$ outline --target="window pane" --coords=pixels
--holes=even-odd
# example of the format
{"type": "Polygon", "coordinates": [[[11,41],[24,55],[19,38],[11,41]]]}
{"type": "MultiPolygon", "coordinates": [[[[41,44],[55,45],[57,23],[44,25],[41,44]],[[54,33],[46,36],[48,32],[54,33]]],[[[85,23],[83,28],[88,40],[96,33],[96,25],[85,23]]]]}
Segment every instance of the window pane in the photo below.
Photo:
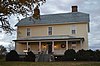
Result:
{"type": "Polygon", "coordinates": [[[72,25],[71,28],[71,34],[76,34],[77,29],[76,25],[72,25]]]}
{"type": "Polygon", "coordinates": [[[30,36],[30,32],[27,32],[27,36],[30,36]]]}
{"type": "Polygon", "coordinates": [[[52,35],[52,31],[49,31],[49,35],[52,35]]]}
{"type": "Polygon", "coordinates": [[[72,34],[76,34],[76,31],[74,30],[72,30],[72,34]]]}
{"type": "Polygon", "coordinates": [[[27,28],[27,36],[30,36],[30,28],[27,28]]]}
{"type": "Polygon", "coordinates": [[[30,32],[30,28],[27,28],[27,32],[30,32]]]}
{"type": "Polygon", "coordinates": [[[47,28],[50,30],[48,31],[52,31],[52,27],[47,28]]]}
{"type": "Polygon", "coordinates": [[[48,35],[52,35],[52,27],[48,27],[48,35]]]}

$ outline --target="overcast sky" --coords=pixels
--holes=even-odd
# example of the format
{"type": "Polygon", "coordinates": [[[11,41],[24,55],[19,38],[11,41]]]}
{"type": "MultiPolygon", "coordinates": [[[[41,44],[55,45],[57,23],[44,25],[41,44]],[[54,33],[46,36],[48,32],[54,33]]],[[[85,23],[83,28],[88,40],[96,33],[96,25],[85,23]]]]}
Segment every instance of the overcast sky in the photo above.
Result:
{"type": "MultiPolygon", "coordinates": [[[[71,6],[76,5],[77,5],[79,10],[77,11],[82,12],[90,14],[90,32],[88,38],[89,36],[89,48],[91,49],[95,49],[93,50],[98,49],[100,49],[100,28],[99,30],[100,26],[100,0],[47,0],[47,2],[45,4],[40,7],[42,16],[44,14],[49,14],[62,13],[66,13],[71,12],[71,6]]],[[[3,44],[1,45],[8,46],[6,45],[10,44],[10,42],[14,39],[16,39],[16,32],[12,35],[6,35],[2,33],[4,32],[0,33],[0,45],[3,44]]],[[[17,22],[18,22],[16,17],[15,19],[13,15],[10,20],[10,21],[13,27],[17,22]]]]}

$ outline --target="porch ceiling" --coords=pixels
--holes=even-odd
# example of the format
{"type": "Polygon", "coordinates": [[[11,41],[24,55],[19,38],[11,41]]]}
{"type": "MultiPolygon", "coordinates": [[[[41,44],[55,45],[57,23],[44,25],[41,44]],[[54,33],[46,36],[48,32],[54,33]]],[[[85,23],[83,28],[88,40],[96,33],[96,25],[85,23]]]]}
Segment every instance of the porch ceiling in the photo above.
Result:
{"type": "Polygon", "coordinates": [[[79,37],[67,35],[58,35],[54,36],[56,35],[53,35],[49,36],[39,36],[26,38],[22,38],[15,40],[12,41],[35,41],[48,40],[72,40],[76,39],[80,40],[84,40],[84,38],[83,37],[79,37]]]}

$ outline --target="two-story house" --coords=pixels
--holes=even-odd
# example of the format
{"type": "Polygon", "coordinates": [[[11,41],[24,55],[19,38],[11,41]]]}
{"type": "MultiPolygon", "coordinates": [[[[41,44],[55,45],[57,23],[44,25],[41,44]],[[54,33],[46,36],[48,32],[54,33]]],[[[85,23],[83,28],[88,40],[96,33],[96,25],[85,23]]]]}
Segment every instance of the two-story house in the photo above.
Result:
{"type": "Polygon", "coordinates": [[[83,49],[87,50],[88,48],[88,40],[89,24],[89,14],[84,13],[80,12],[78,12],[78,10],[77,6],[72,6],[72,12],[68,13],[51,14],[47,15],[42,15],[41,14],[40,19],[35,19],[31,17],[28,17],[21,20],[16,24],[17,28],[17,40],[13,40],[15,41],[15,48],[18,53],[22,53],[28,51],[28,50],[32,51],[36,54],[43,52],[43,51],[47,53],[47,54],[52,53],[55,55],[63,55],[65,51],[65,50],[70,49],[75,49],[73,50],[77,51],[81,49],[83,49]]]}

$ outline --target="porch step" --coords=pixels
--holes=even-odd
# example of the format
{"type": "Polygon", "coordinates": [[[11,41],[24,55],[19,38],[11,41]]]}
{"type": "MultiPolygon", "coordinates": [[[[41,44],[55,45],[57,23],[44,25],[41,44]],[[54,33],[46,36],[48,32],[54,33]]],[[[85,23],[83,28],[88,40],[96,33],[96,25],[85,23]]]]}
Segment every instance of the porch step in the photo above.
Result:
{"type": "Polygon", "coordinates": [[[37,62],[47,62],[54,61],[54,56],[50,54],[39,54],[38,57],[37,62]]]}

